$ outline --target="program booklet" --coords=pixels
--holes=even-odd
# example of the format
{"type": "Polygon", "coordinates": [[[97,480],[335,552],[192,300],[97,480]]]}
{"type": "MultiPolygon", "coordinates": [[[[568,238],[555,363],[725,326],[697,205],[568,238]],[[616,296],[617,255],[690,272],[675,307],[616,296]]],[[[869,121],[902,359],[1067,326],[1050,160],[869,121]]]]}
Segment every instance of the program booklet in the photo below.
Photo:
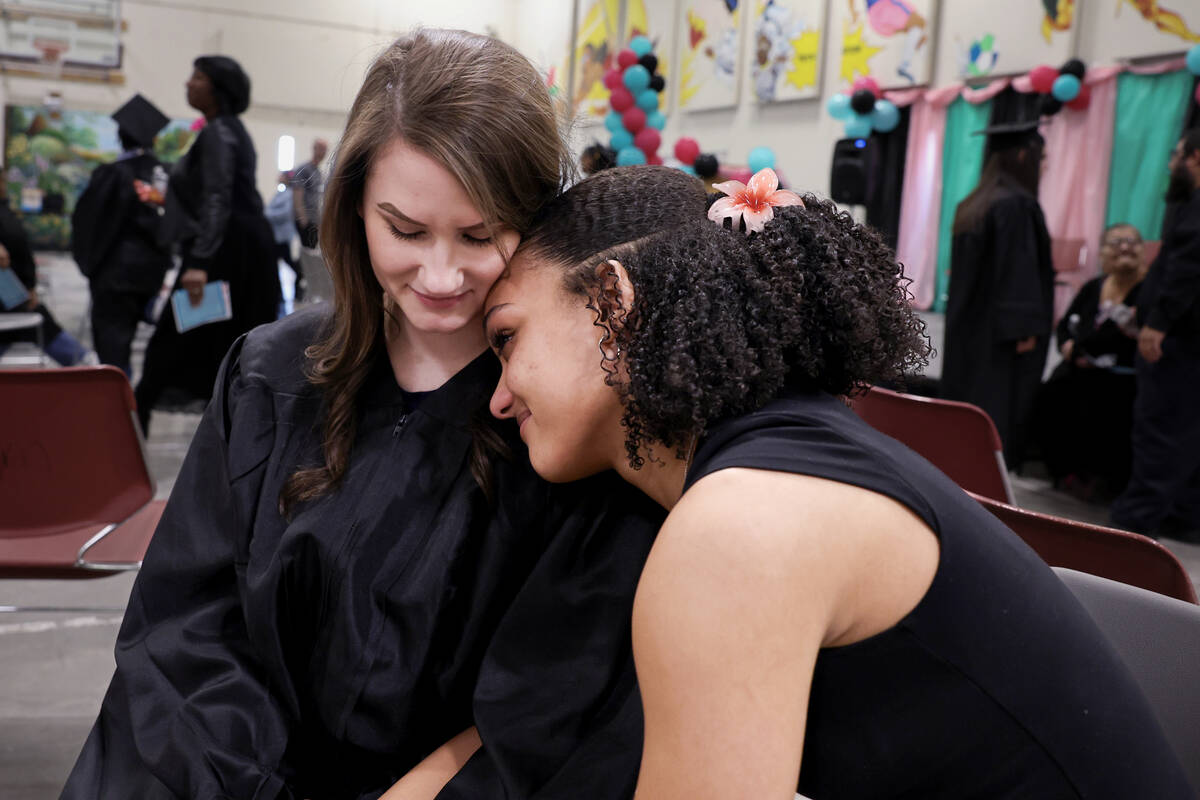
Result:
{"type": "Polygon", "coordinates": [[[11,268],[0,268],[0,308],[9,311],[17,308],[27,302],[30,296],[28,291],[11,268]]]}
{"type": "Polygon", "coordinates": [[[172,301],[177,329],[181,333],[203,325],[231,319],[232,315],[229,286],[228,281],[214,281],[206,284],[202,300],[198,306],[191,306],[186,289],[179,289],[172,293],[172,301]]]}

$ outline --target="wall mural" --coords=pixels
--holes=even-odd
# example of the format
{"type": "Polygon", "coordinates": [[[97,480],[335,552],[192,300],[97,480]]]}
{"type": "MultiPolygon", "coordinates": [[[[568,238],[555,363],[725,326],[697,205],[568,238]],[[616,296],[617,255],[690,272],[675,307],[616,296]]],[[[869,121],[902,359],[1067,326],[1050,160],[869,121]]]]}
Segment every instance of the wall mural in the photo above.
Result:
{"type": "Polygon", "coordinates": [[[676,34],[680,37],[678,48],[679,66],[675,72],[678,82],[677,107],[685,112],[733,107],[737,105],[743,64],[740,28],[740,0],[683,0],[676,34]]]}
{"type": "Polygon", "coordinates": [[[755,97],[761,103],[767,103],[818,97],[820,93],[821,66],[823,53],[821,48],[825,26],[825,0],[758,0],[753,26],[751,45],[752,66],[755,97]]]}
{"type": "Polygon", "coordinates": [[[931,56],[936,33],[933,29],[936,0],[835,0],[838,11],[835,29],[842,37],[839,80],[848,86],[857,76],[873,77],[881,87],[899,87],[928,84],[932,79],[931,56]]]}

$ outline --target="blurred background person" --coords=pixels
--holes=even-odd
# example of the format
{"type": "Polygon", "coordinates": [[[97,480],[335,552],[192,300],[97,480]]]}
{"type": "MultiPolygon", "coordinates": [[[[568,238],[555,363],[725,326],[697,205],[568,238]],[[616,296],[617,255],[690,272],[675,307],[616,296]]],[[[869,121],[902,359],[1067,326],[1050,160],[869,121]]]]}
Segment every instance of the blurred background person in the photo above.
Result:
{"type": "Polygon", "coordinates": [[[281,260],[290,268],[294,275],[293,300],[298,301],[302,299],[304,286],[299,264],[293,253],[293,243],[297,235],[294,219],[294,191],[291,186],[292,175],[283,171],[278,178],[277,191],[266,205],[265,214],[271,226],[275,244],[277,259],[281,260]]]}
{"type": "Polygon", "coordinates": [[[1112,507],[1112,520],[1116,525],[1142,533],[1200,542],[1200,381],[1200,127],[1186,131],[1178,142],[1169,161],[1170,176],[1161,251],[1149,269],[1139,295],[1138,320],[1137,394],[1134,407],[1132,472],[1129,485],[1112,507]]]}
{"type": "Polygon", "coordinates": [[[312,153],[310,161],[303,164],[294,171],[292,179],[294,212],[296,229],[300,237],[302,246],[312,249],[318,247],[318,230],[320,226],[322,198],[324,187],[324,177],[320,167],[328,151],[328,143],[322,139],[314,139],[312,146],[312,153]]]}
{"type": "Polygon", "coordinates": [[[72,218],[71,251],[80,270],[88,279],[91,297],[91,321],[94,346],[101,363],[115,365],[131,376],[130,351],[139,321],[147,318],[147,310],[159,291],[171,262],[169,252],[160,242],[161,205],[141,201],[134,182],[141,181],[161,193],[166,189],[166,171],[153,152],[154,139],[170,119],[139,93],[111,115],[118,125],[118,135],[123,151],[113,163],[97,166],[77,203],[72,218]]]}
{"type": "Polygon", "coordinates": [[[1144,268],[1142,239],[1136,227],[1121,222],[1108,228],[1101,238],[1101,275],[1083,285],[1057,326],[1056,337],[1063,360],[1039,392],[1035,407],[1033,429],[1043,459],[1056,485],[1085,500],[1111,499],[1121,492],[1128,480],[1131,458],[1130,438],[1136,381],[1134,367],[1137,344],[1136,304],[1144,268]]]}
{"type": "Polygon", "coordinates": [[[943,350],[942,395],[948,399],[968,402],[983,408],[994,421],[1004,445],[1004,455],[1010,469],[1021,465],[1026,426],[1043,373],[1052,325],[1054,276],[1049,235],[1037,196],[1044,146],[1035,121],[994,125],[980,132],[989,135],[989,152],[978,186],[958,206],[954,217],[950,275],[943,350]]]}
{"type": "Polygon", "coordinates": [[[184,289],[192,305],[199,305],[209,281],[228,281],[233,318],[204,325],[179,333],[172,303],[167,304],[147,349],[143,374],[136,390],[139,419],[147,432],[152,409],[168,391],[174,404],[208,401],[222,359],[234,340],[249,329],[277,318],[280,290],[275,244],[255,183],[256,151],[238,115],[249,106],[251,82],[236,60],[223,56],[202,56],[194,61],[194,72],[186,84],[188,104],[202,113],[207,121],[189,150],[172,169],[166,199],[165,234],[178,248],[182,263],[174,289],[184,289]]]}
{"type": "Polygon", "coordinates": [[[613,148],[595,141],[582,152],[580,159],[581,169],[586,176],[590,176],[602,171],[616,166],[616,152],[613,148]]]}

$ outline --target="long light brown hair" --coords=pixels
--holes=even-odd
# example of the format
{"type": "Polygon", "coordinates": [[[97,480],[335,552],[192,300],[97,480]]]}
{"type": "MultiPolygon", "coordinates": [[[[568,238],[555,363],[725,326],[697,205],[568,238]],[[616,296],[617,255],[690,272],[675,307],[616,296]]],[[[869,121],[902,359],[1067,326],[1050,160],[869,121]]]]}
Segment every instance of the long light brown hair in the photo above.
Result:
{"type": "MultiPolygon", "coordinates": [[[[359,391],[383,347],[383,290],[373,273],[360,209],[367,179],[377,156],[398,137],[434,160],[457,178],[492,232],[505,227],[524,233],[538,209],[558,192],[571,167],[549,93],[536,69],[518,51],[491,37],[455,30],[419,29],[395,41],[373,62],[354,101],[325,192],[319,239],[335,288],[334,311],[322,337],[307,349],[309,380],[323,391],[323,466],[300,469],[286,482],[280,497],[280,510],[287,515],[294,503],[313,499],[336,487],[345,473],[355,437],[359,391]]],[[[486,484],[486,450],[477,434],[471,468],[480,484],[486,484]]]]}

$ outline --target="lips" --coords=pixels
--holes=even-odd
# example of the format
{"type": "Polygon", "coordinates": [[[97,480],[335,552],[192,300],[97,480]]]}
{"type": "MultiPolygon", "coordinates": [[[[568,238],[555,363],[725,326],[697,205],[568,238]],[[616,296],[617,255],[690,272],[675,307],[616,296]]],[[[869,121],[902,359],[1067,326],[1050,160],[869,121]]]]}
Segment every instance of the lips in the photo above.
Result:
{"type": "Polygon", "coordinates": [[[413,294],[426,306],[433,309],[446,309],[454,307],[467,297],[469,291],[451,295],[435,295],[427,294],[412,288],[413,294]]]}
{"type": "Polygon", "coordinates": [[[520,434],[523,435],[525,424],[531,417],[531,412],[525,411],[517,416],[516,420],[518,424],[520,434]]]}

